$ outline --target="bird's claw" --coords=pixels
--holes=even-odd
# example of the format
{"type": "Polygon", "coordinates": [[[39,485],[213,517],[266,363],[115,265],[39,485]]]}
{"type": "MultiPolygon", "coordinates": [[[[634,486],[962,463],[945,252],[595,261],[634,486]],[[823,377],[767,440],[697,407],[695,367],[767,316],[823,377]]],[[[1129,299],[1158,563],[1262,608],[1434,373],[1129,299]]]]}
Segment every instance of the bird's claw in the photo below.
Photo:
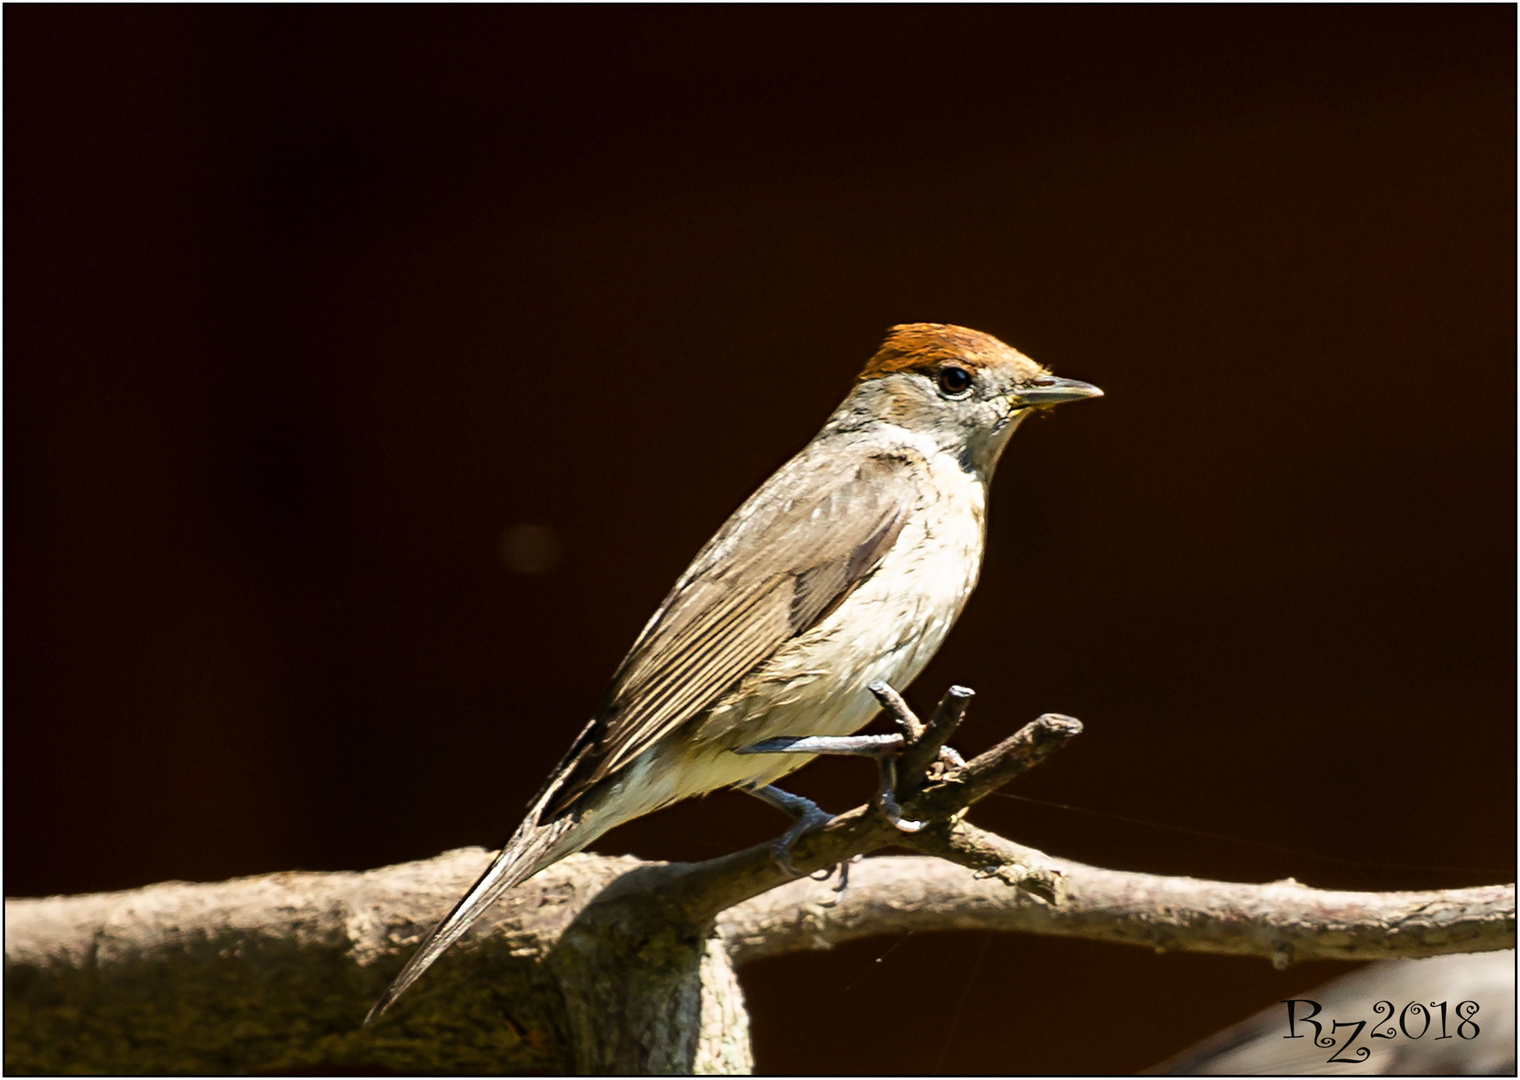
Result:
{"type": "Polygon", "coordinates": [[[926,823],[905,818],[900,805],[890,790],[883,790],[880,794],[880,808],[889,821],[901,832],[914,833],[922,829],[926,823]]]}
{"type": "Polygon", "coordinates": [[[811,880],[822,882],[827,880],[837,871],[839,875],[839,880],[832,890],[841,897],[848,885],[850,867],[864,860],[864,853],[856,853],[849,858],[809,876],[811,880]]]}
{"type": "Polygon", "coordinates": [[[894,794],[897,784],[896,760],[900,751],[896,749],[884,749],[878,757],[880,782],[878,794],[878,806],[887,819],[900,831],[910,833],[916,832],[923,828],[923,822],[906,819],[894,794]]]}
{"type": "Polygon", "coordinates": [[[823,810],[814,803],[796,796],[789,797],[803,804],[793,825],[773,844],[775,859],[779,866],[793,877],[803,877],[803,873],[797,869],[791,858],[791,851],[797,840],[809,833],[822,828],[831,822],[835,816],[823,810]]]}

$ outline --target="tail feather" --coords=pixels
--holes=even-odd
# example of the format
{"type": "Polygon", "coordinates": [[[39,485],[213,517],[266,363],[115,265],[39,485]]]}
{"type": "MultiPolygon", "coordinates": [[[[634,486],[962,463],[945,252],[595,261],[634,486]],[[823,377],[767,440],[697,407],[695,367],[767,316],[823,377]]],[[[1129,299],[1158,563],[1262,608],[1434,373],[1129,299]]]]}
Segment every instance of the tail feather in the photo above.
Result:
{"type": "Polygon", "coordinates": [[[534,824],[536,813],[531,813],[483,874],[449,913],[433,930],[372,1008],[364,1021],[366,1025],[379,1018],[401,994],[426,971],[431,964],[476,922],[501,894],[556,861],[579,850],[595,838],[589,830],[575,829],[578,823],[574,815],[564,815],[541,826],[534,824]]]}

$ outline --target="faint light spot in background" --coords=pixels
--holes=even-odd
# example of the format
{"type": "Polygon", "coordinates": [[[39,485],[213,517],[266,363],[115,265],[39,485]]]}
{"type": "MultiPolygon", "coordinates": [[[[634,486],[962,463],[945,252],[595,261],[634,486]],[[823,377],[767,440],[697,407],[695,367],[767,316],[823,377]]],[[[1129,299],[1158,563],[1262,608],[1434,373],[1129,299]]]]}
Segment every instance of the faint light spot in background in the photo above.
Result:
{"type": "Polygon", "coordinates": [[[557,532],[549,526],[533,524],[520,524],[508,527],[502,534],[498,547],[498,552],[502,560],[511,571],[522,574],[537,574],[549,572],[557,568],[562,560],[561,546],[557,532]]]}

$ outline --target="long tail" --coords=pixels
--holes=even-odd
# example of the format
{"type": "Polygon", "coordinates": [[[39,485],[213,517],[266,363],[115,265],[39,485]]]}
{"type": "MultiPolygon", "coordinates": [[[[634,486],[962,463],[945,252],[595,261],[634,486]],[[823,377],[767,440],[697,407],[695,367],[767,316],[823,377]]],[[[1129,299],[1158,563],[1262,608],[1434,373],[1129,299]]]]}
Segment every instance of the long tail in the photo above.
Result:
{"type": "Polygon", "coordinates": [[[565,814],[542,825],[534,824],[540,807],[536,805],[508,843],[483,874],[451,911],[433,930],[372,1008],[364,1021],[366,1025],[380,1017],[401,994],[426,971],[429,966],[472,925],[503,892],[527,879],[540,870],[590,843],[603,829],[578,827],[574,815],[565,814]]]}

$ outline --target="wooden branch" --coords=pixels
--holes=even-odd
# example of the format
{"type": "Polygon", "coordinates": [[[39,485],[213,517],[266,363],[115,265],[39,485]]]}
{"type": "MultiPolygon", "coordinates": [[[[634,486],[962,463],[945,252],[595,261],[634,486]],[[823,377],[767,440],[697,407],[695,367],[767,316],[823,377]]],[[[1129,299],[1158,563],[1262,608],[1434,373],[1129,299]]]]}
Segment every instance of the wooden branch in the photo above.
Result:
{"type": "Polygon", "coordinates": [[[921,854],[862,862],[842,896],[822,883],[786,873],[769,843],[693,866],[573,855],[508,893],[385,1024],[361,1030],[364,1011],[412,947],[489,861],[478,848],[366,873],[276,874],[211,885],[169,883],[123,893],[6,901],[6,1004],[20,1020],[8,1026],[7,1065],[11,1072],[289,1072],[350,1062],[362,1071],[736,1073],[750,1069],[747,1019],[733,969],[738,961],[910,930],[986,929],[1084,937],[1150,947],[1261,956],[1280,966],[1302,959],[1358,960],[1513,948],[1514,885],[1433,892],[1373,894],[1313,890],[1292,881],[1247,885],[1109,871],[1058,860],[966,823],[966,808],[1070,742],[1082,725],[1050,713],[968,763],[940,749],[970,697],[952,690],[925,726],[890,688],[874,687],[906,733],[898,789],[906,817],[925,823],[920,831],[902,832],[874,805],[858,807],[796,842],[790,858],[803,874],[893,846],[921,854]],[[94,1032],[131,1032],[128,1039],[78,1037],[81,1015],[94,1032]],[[137,1047],[130,1061],[108,1056],[119,1046],[137,1047]]]}
{"type": "Polygon", "coordinates": [[[868,859],[853,869],[849,890],[837,898],[817,882],[799,881],[755,897],[722,914],[718,923],[738,962],[801,950],[825,948],[879,934],[973,929],[1088,938],[1152,948],[1262,957],[1279,967],[1303,960],[1366,960],[1488,951],[1515,947],[1515,889],[1513,884],[1420,892],[1362,893],[1314,889],[1290,880],[1263,884],[1239,884],[1107,870],[1043,856],[1065,884],[1061,904],[1050,905],[989,875],[973,873],[937,858],[889,857],[868,859]]]}
{"type": "Polygon", "coordinates": [[[926,813],[955,814],[1042,763],[1083,731],[1082,724],[1076,719],[1058,714],[1045,714],[989,750],[927,785],[914,807],[923,806],[926,813]]]}
{"type": "Polygon", "coordinates": [[[19,1074],[98,1073],[298,1073],[345,1064],[351,1072],[437,1073],[574,1072],[574,1056],[564,1034],[564,1000],[541,961],[593,896],[641,865],[637,859],[571,856],[496,904],[469,939],[417,989],[398,1024],[374,1032],[360,1027],[365,1011],[399,968],[402,959],[490,861],[490,852],[470,847],[421,861],[359,873],[279,873],[210,884],[170,882],[125,892],[5,901],[6,942],[7,1072],[19,1074]]]}
{"type": "MultiPolygon", "coordinates": [[[[956,730],[964,716],[975,691],[965,687],[953,686],[944,695],[927,725],[923,726],[903,753],[900,768],[902,783],[911,783],[915,778],[922,777],[939,755],[941,748],[956,730]]],[[[911,792],[901,787],[897,793],[900,798],[906,798],[911,792]]]]}
{"type": "MultiPolygon", "coordinates": [[[[128,891],[5,901],[6,962],[32,964],[114,964],[151,951],[180,947],[202,934],[273,935],[304,947],[341,939],[356,961],[365,966],[416,943],[489,863],[492,854],[477,846],[449,851],[428,859],[361,872],[284,872],[211,883],[166,882],[128,891]]],[[[564,860],[535,877],[533,887],[511,891],[481,920],[513,950],[547,948],[591,898],[629,872],[648,865],[635,858],[576,855],[564,860]]]]}
{"type": "MultiPolygon", "coordinates": [[[[1417,892],[1363,893],[1314,889],[1293,881],[1241,884],[1107,870],[1043,856],[1065,881],[1066,897],[1053,907],[994,878],[931,857],[870,858],[853,868],[850,887],[841,897],[825,883],[800,878],[733,907],[719,918],[718,927],[739,961],[898,933],[974,929],[1079,937],[1175,950],[1259,956],[1279,965],[1313,959],[1361,960],[1429,956],[1515,947],[1515,886],[1505,885],[1417,892]]],[[[5,901],[6,961],[15,964],[111,965],[157,950],[178,948],[202,936],[263,934],[311,947],[341,938],[353,959],[364,967],[409,949],[491,858],[484,848],[464,848],[426,860],[359,873],[281,873],[208,884],[170,882],[124,892],[5,901]]],[[[692,867],[584,854],[570,857],[504,898],[483,921],[486,933],[516,956],[544,955],[591,901],[647,889],[657,893],[692,867]]]]}
{"type": "Polygon", "coordinates": [[[676,917],[662,934],[648,931],[673,914],[661,896],[697,867],[574,855],[509,894],[401,1006],[389,1023],[361,1030],[362,1015],[408,952],[491,858],[478,848],[360,874],[277,874],[213,884],[166,883],[128,892],[6,902],[7,1003],[17,1021],[6,1052],[10,1072],[304,1071],[346,1063],[359,1071],[581,1071],[611,1064],[594,1019],[637,987],[668,984],[680,990],[688,1027],[652,1049],[671,1056],[638,1057],[644,1071],[732,1073],[748,1069],[746,1023],[733,963],[905,931],[980,929],[1084,937],[1153,947],[1263,956],[1271,962],[1432,955],[1514,947],[1513,886],[1420,893],[1366,894],[1317,891],[1290,882],[1242,885],[1106,871],[1039,855],[961,823],[951,836],[967,852],[1011,864],[1043,862],[1066,886],[1062,903],[1053,907],[995,877],[924,856],[869,859],[858,865],[842,898],[823,882],[799,879],[746,901],[718,918],[716,943],[676,917]],[[74,1037],[83,1016],[92,1032],[132,1032],[131,1040],[74,1037]],[[630,942],[642,964],[629,964],[618,942],[630,942]],[[131,1059],[105,1055],[135,1046],[131,1059]]]}
{"type": "Polygon", "coordinates": [[[869,684],[867,688],[875,697],[892,719],[907,743],[913,743],[922,737],[924,726],[900,693],[883,680],[878,680],[869,684]]]}

